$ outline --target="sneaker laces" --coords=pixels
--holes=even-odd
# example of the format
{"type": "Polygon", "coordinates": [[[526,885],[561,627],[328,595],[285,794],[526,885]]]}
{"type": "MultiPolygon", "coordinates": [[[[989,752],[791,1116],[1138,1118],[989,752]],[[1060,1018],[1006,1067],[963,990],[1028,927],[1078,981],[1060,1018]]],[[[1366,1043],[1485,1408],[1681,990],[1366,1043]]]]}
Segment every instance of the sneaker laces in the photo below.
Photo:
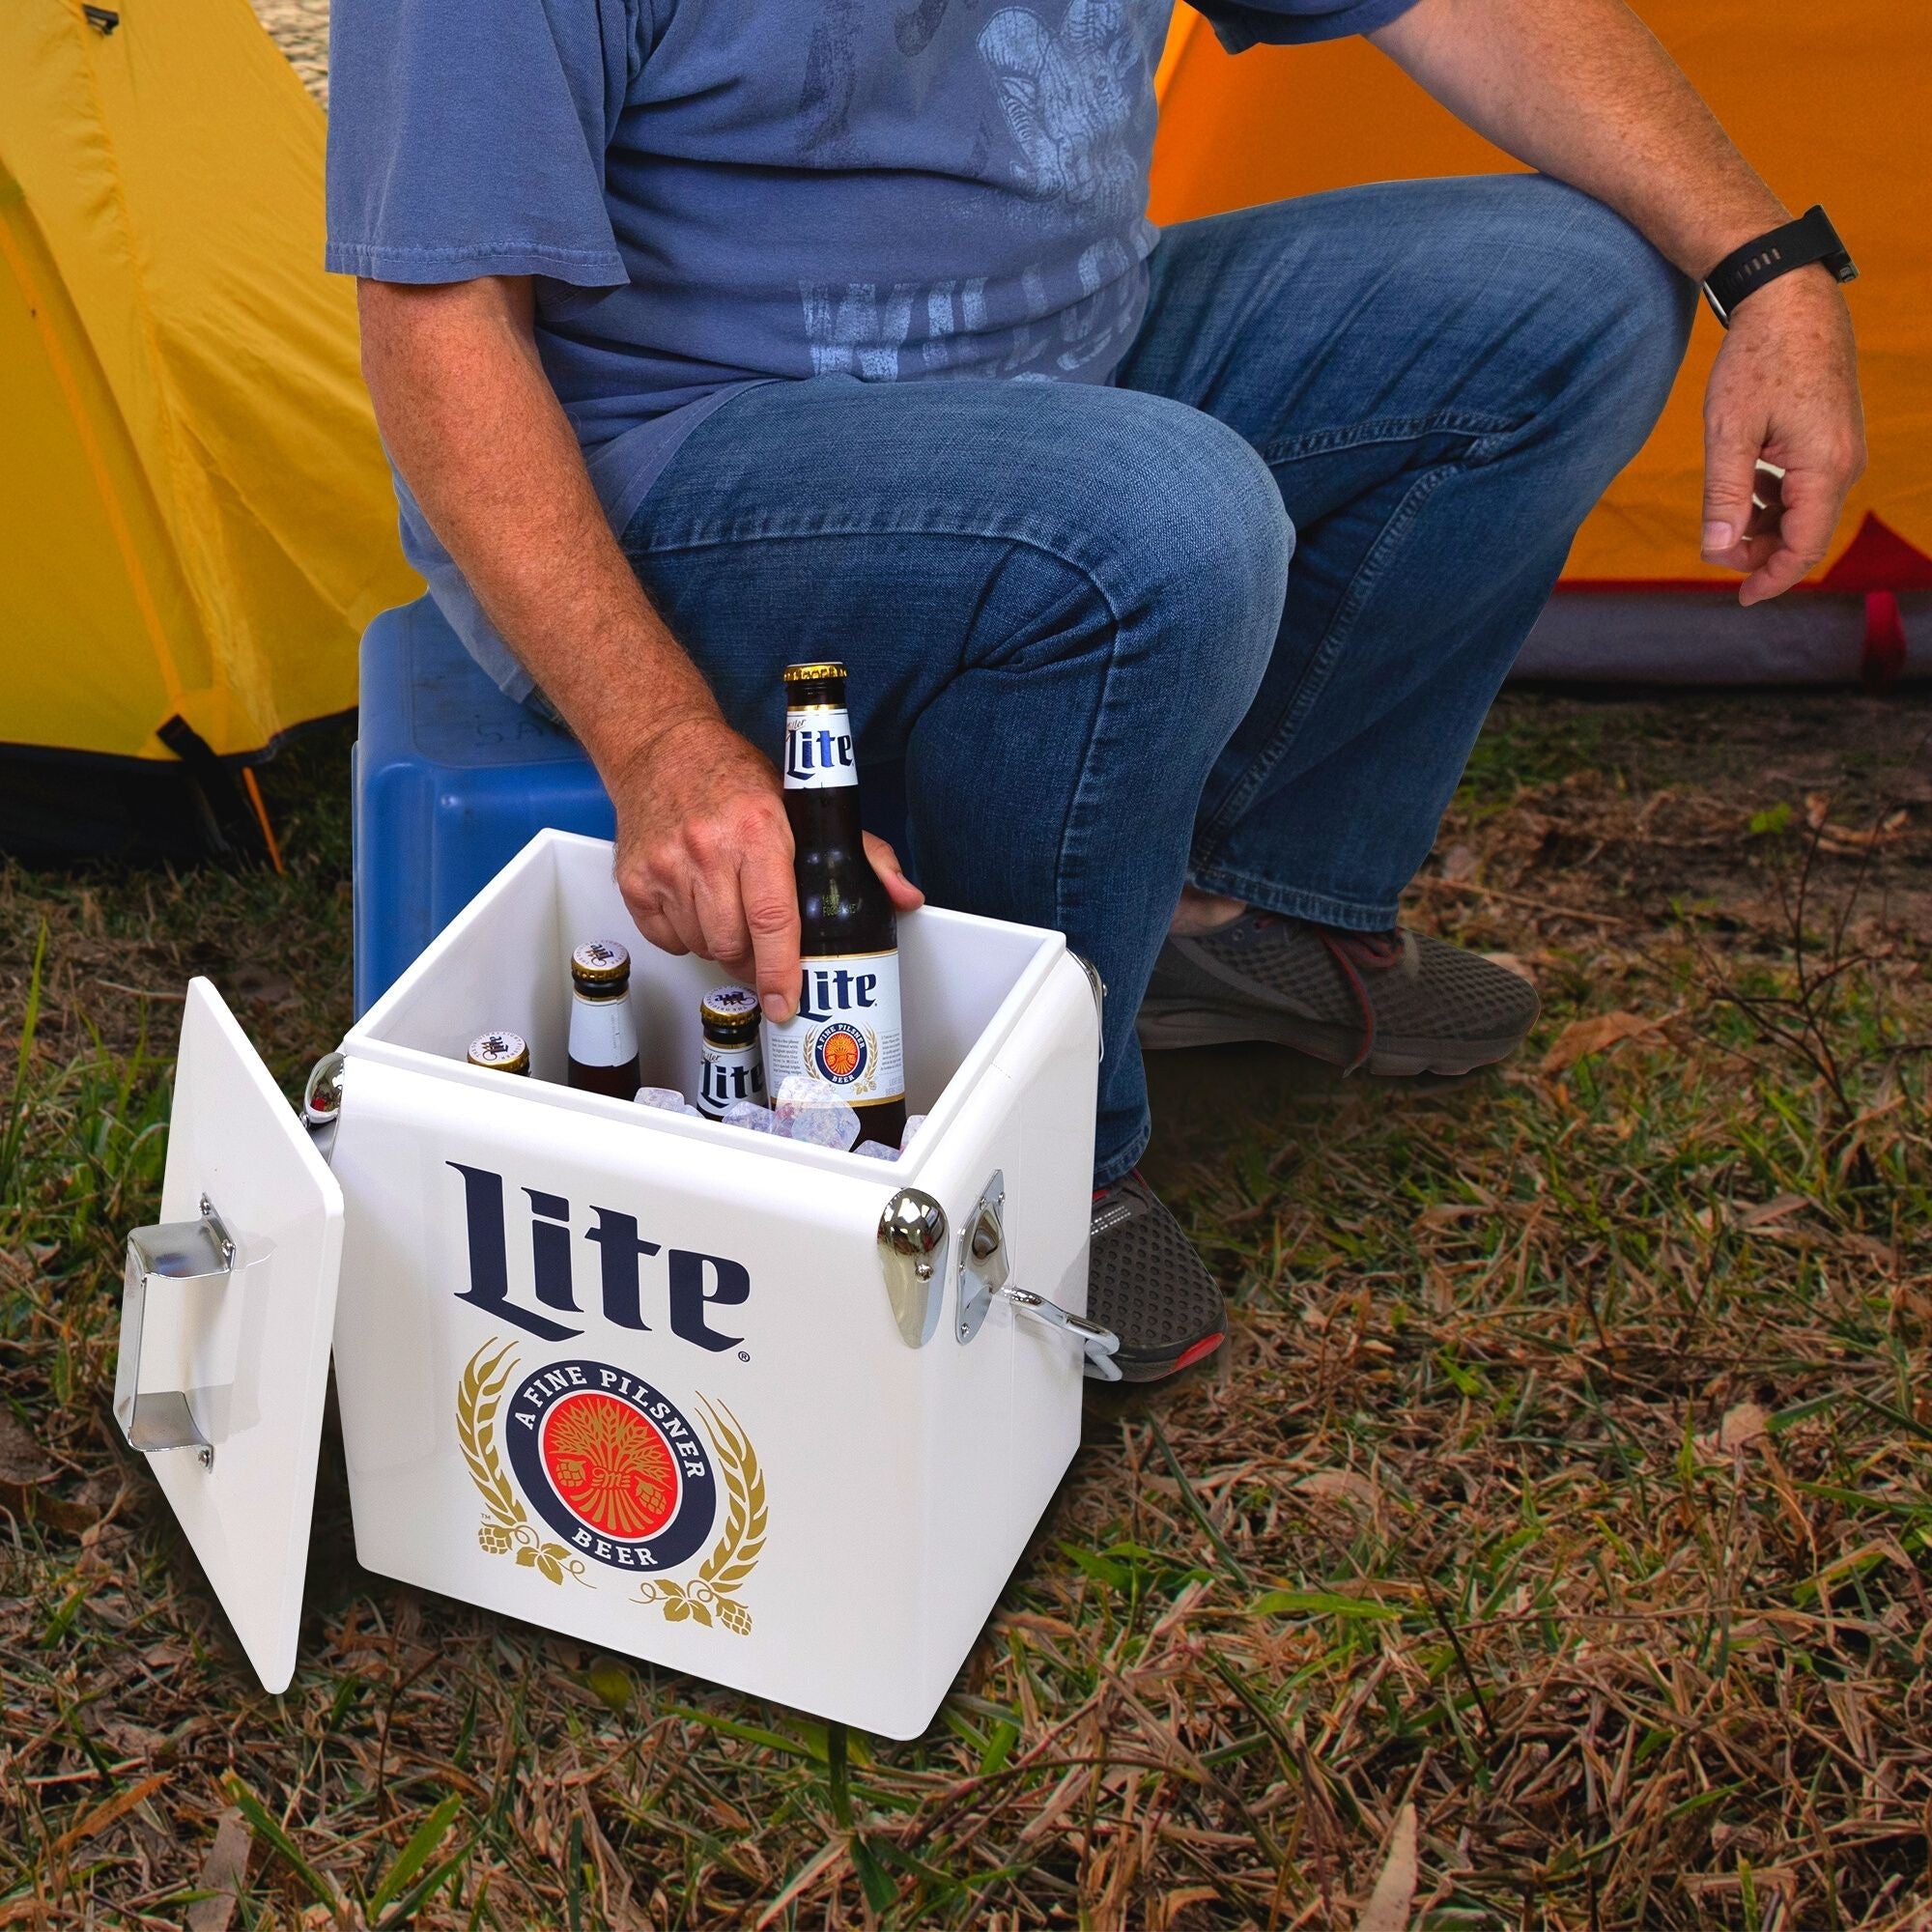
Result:
{"type": "Polygon", "coordinates": [[[1373,932],[1342,928],[1258,909],[1251,909],[1233,924],[1245,924],[1258,934],[1293,923],[1307,927],[1321,943],[1335,962],[1354,1001],[1361,1028],[1357,1052],[1342,1070],[1345,1078],[1360,1069],[1371,1058],[1377,1038],[1377,1013],[1365,975],[1378,974],[1397,965],[1404,956],[1405,943],[1400,926],[1373,932]]]}
{"type": "Polygon", "coordinates": [[[1370,933],[1331,927],[1310,922],[1311,928],[1336,962],[1355,1001],[1361,1024],[1361,1034],[1356,1054],[1344,1069],[1345,1078],[1360,1069],[1371,1059],[1377,1037],[1377,1011],[1364,974],[1382,972],[1397,964],[1403,953],[1403,944],[1399,928],[1370,933]]]}

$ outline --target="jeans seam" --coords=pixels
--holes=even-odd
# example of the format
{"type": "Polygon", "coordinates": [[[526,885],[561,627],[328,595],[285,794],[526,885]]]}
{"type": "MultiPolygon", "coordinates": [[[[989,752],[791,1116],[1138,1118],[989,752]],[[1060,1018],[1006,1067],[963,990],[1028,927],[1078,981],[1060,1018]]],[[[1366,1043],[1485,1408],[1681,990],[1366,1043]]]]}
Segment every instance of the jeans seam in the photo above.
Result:
{"type": "Polygon", "coordinates": [[[1406,417],[1373,419],[1366,422],[1315,429],[1285,440],[1255,445],[1270,466],[1309,455],[1449,433],[1469,435],[1483,441],[1512,434],[1520,425],[1509,419],[1479,412],[1452,410],[1406,417]]]}
{"type": "Polygon", "coordinates": [[[1253,909],[1350,930],[1384,931],[1397,922],[1400,901],[1363,901],[1287,885],[1252,874],[1221,867],[1190,867],[1189,882],[1202,891],[1241,898],[1253,909]]]}
{"type": "Polygon", "coordinates": [[[1356,619],[1394,555],[1413,528],[1430,497],[1442,483],[1485,455],[1507,432],[1478,440],[1459,458],[1423,472],[1393,511],[1371,546],[1324,637],[1293,695],[1280,725],[1193,843],[1193,861],[1198,867],[1211,866],[1220,841],[1244,811],[1292,743],[1332,671],[1356,619]]]}
{"type": "Polygon", "coordinates": [[[661,543],[632,544],[628,529],[618,542],[628,559],[677,554],[751,542],[792,542],[859,537],[946,537],[977,542],[1012,545],[1046,556],[1081,577],[1099,597],[1117,630],[1123,620],[1121,605],[1094,565],[1046,538],[1023,531],[922,522],[911,525],[890,521],[871,520],[815,527],[761,527],[752,531],[728,531],[661,543]]]}

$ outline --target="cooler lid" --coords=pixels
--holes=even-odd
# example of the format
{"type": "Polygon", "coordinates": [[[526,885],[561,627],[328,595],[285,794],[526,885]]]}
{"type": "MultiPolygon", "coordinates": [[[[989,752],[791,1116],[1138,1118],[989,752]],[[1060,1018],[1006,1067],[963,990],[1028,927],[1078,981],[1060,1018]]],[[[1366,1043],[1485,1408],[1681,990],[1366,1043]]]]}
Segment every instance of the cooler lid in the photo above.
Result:
{"type": "Polygon", "coordinates": [[[186,989],[159,1224],[129,1236],[114,1408],[126,1434],[142,1450],[265,1689],[279,1693],[293,1677],[340,1263],[344,1203],[339,1184],[212,983],[197,977],[186,989]]]}

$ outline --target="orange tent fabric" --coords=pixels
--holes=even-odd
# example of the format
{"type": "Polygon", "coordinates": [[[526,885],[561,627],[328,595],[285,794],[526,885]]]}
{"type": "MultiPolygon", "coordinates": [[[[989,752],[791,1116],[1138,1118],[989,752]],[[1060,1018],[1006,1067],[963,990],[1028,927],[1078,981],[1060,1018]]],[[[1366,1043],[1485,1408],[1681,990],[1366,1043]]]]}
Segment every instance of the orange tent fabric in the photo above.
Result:
{"type": "MultiPolygon", "coordinates": [[[[1795,209],[1824,202],[1862,272],[1848,291],[1861,348],[1871,461],[1814,585],[1836,591],[1932,590],[1932,71],[1922,9],[1889,0],[1636,0],[1640,11],[1776,190],[1795,209]]],[[[1162,105],[1151,213],[1162,223],[1364,181],[1505,170],[1516,163],[1455,121],[1367,42],[1348,41],[1296,49],[1259,47],[1230,58],[1200,14],[1179,9],[1156,83],[1162,105]]],[[[1664,419],[1579,532],[1565,581],[1574,587],[1734,586],[1734,576],[1703,566],[1697,553],[1702,473],[1701,393],[1722,333],[1705,314],[1664,419]]]]}

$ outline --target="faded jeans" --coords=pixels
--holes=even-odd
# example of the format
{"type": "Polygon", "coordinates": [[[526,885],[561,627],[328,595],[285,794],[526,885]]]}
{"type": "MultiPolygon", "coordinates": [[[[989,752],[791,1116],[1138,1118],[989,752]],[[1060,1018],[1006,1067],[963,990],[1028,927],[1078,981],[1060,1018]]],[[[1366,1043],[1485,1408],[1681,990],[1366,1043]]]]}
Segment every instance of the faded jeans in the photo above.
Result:
{"type": "Polygon", "coordinates": [[[1108,985],[1094,1180],[1109,1183],[1135,1164],[1151,1131],[1134,1015],[1184,880],[1272,911],[1361,930],[1386,929],[1427,852],[1491,702],[1559,572],[1577,525],[1659,416],[1687,343],[1693,291],[1630,228],[1599,204],[1546,178],[1517,176],[1370,185],[1184,224],[1166,231],[1151,259],[1151,307],[1112,386],[973,379],[889,384],[831,376],[751,388],[700,424],[674,457],[622,539],[639,578],[742,733],[769,748],[781,738],[781,666],[819,655],[846,662],[862,766],[903,794],[904,860],[935,902],[1061,930],[1108,985]]]}

